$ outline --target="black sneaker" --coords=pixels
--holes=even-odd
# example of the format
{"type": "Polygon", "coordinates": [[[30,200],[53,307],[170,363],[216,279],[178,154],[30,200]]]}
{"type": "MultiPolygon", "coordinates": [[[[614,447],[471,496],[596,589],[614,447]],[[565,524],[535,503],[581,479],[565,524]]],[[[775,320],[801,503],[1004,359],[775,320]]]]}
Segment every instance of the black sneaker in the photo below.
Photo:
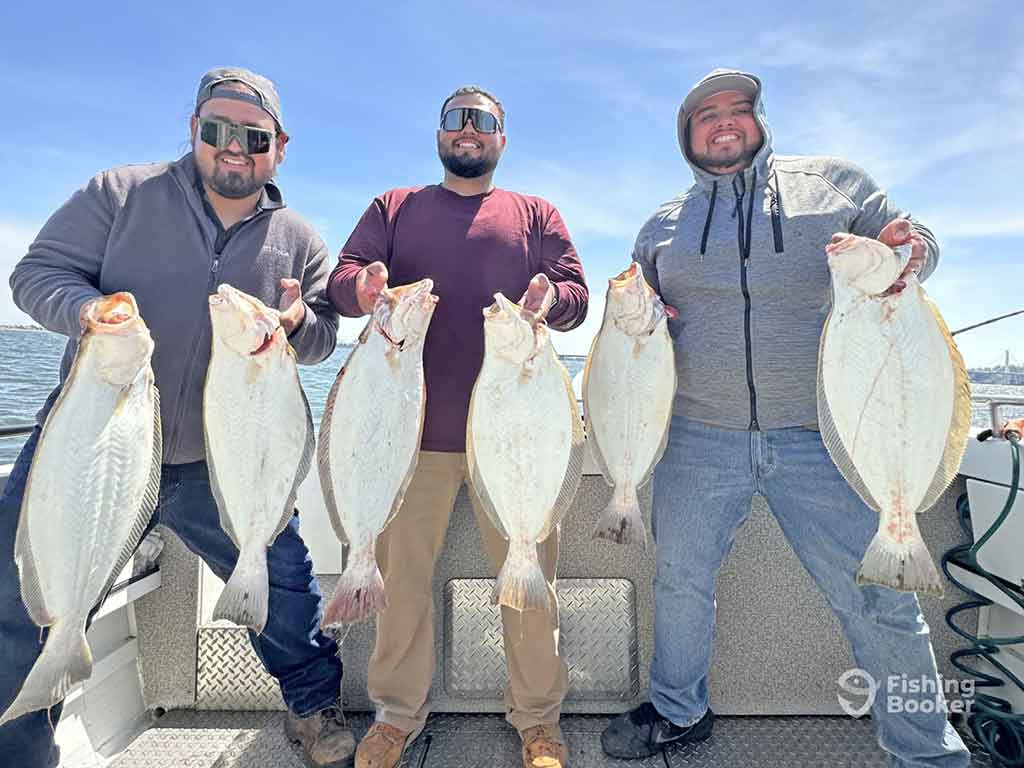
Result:
{"type": "Polygon", "coordinates": [[[685,728],[676,725],[663,717],[650,702],[646,702],[635,709],[615,717],[601,734],[601,745],[607,755],[621,759],[636,759],[649,757],[663,750],[666,745],[672,743],[690,743],[703,741],[711,735],[714,718],[714,713],[709,709],[699,721],[685,728]]]}

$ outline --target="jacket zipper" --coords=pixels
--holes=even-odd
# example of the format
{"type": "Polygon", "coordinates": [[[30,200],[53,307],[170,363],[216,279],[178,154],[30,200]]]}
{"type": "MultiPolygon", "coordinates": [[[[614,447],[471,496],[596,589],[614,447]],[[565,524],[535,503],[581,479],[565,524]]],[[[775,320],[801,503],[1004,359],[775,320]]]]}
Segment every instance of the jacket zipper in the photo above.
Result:
{"type": "MultiPolygon", "coordinates": [[[[758,431],[756,392],[753,375],[751,331],[750,319],[751,315],[751,300],[748,288],[747,271],[747,265],[749,253],[745,244],[745,221],[742,203],[745,195],[745,181],[741,174],[736,177],[744,188],[737,191],[734,180],[734,191],[737,197],[738,248],[740,257],[741,275],[741,287],[744,300],[744,323],[746,370],[749,396],[750,414],[749,430],[758,431]]],[[[752,199],[755,191],[751,191],[752,199]]]]}

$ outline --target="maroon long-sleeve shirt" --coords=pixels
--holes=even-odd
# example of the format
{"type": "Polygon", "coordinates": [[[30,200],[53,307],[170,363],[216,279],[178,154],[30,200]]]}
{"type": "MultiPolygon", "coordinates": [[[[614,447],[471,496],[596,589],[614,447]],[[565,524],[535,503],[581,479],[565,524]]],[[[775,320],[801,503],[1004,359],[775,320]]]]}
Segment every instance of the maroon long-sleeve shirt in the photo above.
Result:
{"type": "Polygon", "coordinates": [[[429,277],[434,281],[434,293],[440,297],[425,340],[424,359],[427,399],[422,450],[465,452],[465,433],[471,391],[482,364],[484,349],[482,310],[492,303],[496,292],[518,301],[534,274],[545,273],[554,284],[557,299],[546,320],[553,329],[569,330],[585,319],[588,297],[583,269],[557,208],[543,199],[496,188],[486,194],[464,197],[436,185],[392,190],[373,200],[344,246],[328,284],[328,297],[343,316],[361,316],[355,292],[355,277],[363,266],[378,260],[389,266],[389,285],[397,286],[429,277]]]}

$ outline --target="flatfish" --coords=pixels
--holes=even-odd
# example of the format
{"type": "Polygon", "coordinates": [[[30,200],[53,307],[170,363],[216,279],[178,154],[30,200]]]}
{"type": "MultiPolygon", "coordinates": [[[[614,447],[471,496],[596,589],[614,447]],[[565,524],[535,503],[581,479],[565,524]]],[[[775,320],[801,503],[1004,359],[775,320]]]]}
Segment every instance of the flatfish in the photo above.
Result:
{"type": "Polygon", "coordinates": [[[298,376],[295,355],[279,322],[279,313],[255,298],[224,283],[208,300],[213,333],[211,355],[205,382],[203,406],[204,431],[211,486],[219,509],[221,526],[239,550],[238,561],[214,609],[213,619],[226,619],[261,633],[267,620],[269,595],[267,551],[294,513],[295,496],[312,463],[315,439],[311,413],[298,376]]]}
{"type": "Polygon", "coordinates": [[[484,310],[485,357],[471,396],[467,428],[467,459],[471,483],[491,521],[509,542],[509,550],[494,587],[494,602],[520,610],[545,609],[549,601],[548,587],[537,557],[536,545],[550,534],[570,506],[581,479],[585,435],[568,373],[555,354],[545,322],[498,293],[493,304],[484,310]]]}
{"type": "Polygon", "coordinates": [[[420,282],[381,291],[370,320],[331,389],[321,425],[318,461],[321,485],[332,524],[338,537],[349,546],[345,568],[321,622],[325,626],[354,623],[369,618],[388,604],[375,554],[376,538],[399,510],[417,464],[426,400],[423,366],[423,344],[438,298],[432,294],[433,280],[425,279],[420,282]]]}
{"type": "Polygon", "coordinates": [[[895,251],[877,240],[851,235],[836,235],[826,251],[832,276],[833,304],[821,336],[818,381],[818,413],[823,440],[838,469],[863,500],[880,514],[879,530],[866,551],[857,577],[858,583],[881,584],[898,590],[942,594],[942,580],[921,536],[915,515],[931,507],[956,476],[966,445],[970,423],[970,388],[965,365],[942,318],[914,275],[910,276],[902,293],[883,295],[909,262],[910,246],[899,246],[895,251]]]}
{"type": "Polygon", "coordinates": [[[583,396],[589,446],[607,483],[614,488],[612,498],[600,517],[594,536],[622,543],[639,541],[646,546],[645,529],[636,489],[645,482],[662,455],[666,445],[676,387],[676,377],[673,344],[667,328],[667,314],[664,303],[646,281],[638,264],[634,261],[628,269],[609,281],[602,325],[592,344],[584,373],[583,396]]]}
{"type": "Polygon", "coordinates": [[[132,555],[151,518],[159,493],[161,462],[160,406],[150,363],[154,345],[132,294],[123,292],[100,298],[86,307],[83,332],[71,371],[44,425],[26,483],[15,544],[15,558],[20,578],[22,599],[33,622],[50,630],[45,645],[18,695],[0,719],[1,724],[37,709],[48,709],[66,697],[71,686],[91,676],[93,660],[85,634],[88,614],[104,597],[132,555]]]}

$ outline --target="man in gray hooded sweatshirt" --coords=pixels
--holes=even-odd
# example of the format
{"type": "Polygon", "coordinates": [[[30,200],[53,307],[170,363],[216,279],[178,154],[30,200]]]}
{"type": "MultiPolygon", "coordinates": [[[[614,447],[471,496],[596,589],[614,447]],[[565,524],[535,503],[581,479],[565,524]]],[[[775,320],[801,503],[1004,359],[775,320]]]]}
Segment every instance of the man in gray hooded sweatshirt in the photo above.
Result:
{"type": "MultiPolygon", "coordinates": [[[[655,646],[651,669],[650,702],[613,719],[601,737],[605,753],[620,758],[646,758],[670,743],[701,741],[710,735],[714,716],[708,705],[708,674],[713,650],[715,578],[756,492],[764,496],[793,548],[827,598],[840,621],[858,664],[879,682],[906,674],[907,679],[939,681],[928,630],[915,595],[877,586],[857,586],[854,575],[878,525],[878,515],[861,501],[835,468],[817,430],[816,386],[818,345],[832,292],[824,249],[835,232],[848,232],[881,240],[891,246],[911,242],[913,254],[905,274],[888,290],[900,291],[910,270],[926,278],[939,259],[932,232],[900,211],[870,177],[853,164],[837,158],[774,155],[757,76],[731,70],[714,70],[689,92],[678,114],[678,142],[697,180],[689,190],[661,207],[639,233],[633,256],[656,291],[680,313],[668,323],[677,348],[678,389],[667,450],[653,477],[653,525],[656,539],[655,646]]],[[[970,755],[931,693],[922,692],[920,705],[889,713],[884,696],[877,697],[872,709],[880,743],[896,766],[968,767],[970,755]]]]}

